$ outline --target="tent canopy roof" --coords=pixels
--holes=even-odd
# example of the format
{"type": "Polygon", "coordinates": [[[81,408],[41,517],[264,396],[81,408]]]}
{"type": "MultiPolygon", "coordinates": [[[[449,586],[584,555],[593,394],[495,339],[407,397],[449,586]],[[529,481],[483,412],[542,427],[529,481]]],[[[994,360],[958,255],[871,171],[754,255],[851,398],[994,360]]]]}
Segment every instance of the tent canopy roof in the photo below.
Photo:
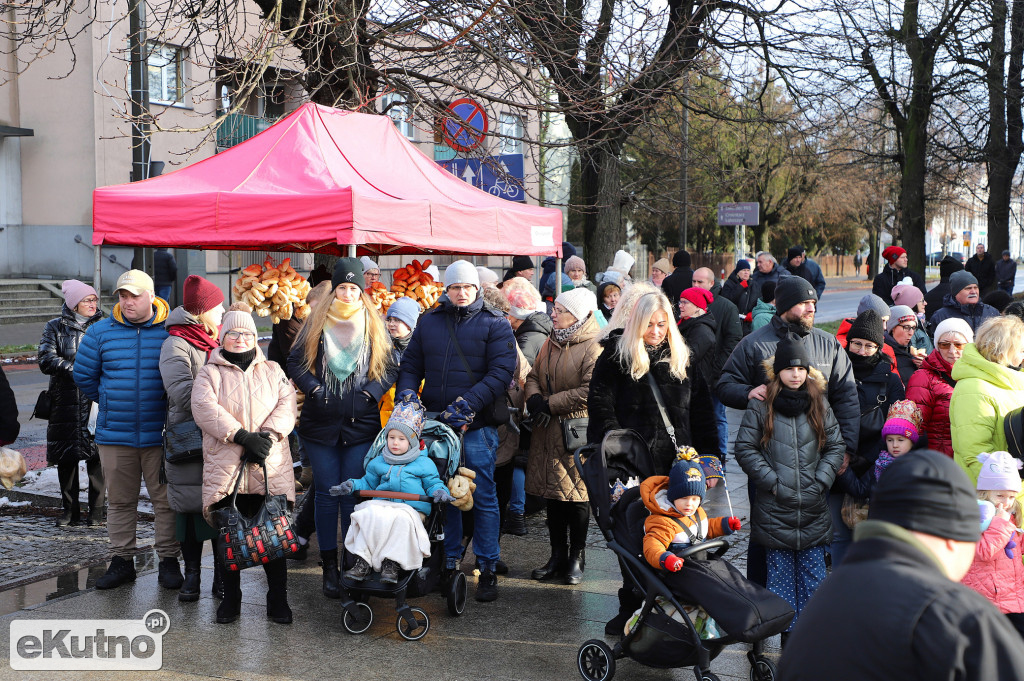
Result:
{"type": "Polygon", "coordinates": [[[165,175],[134,183],[98,188],[93,193],[93,244],[213,249],[293,251],[345,254],[347,244],[357,244],[362,254],[466,253],[487,254],[560,255],[563,217],[559,210],[509,202],[470,185],[441,168],[398,132],[389,117],[344,111],[309,103],[254,137],[217,155],[165,175]]]}

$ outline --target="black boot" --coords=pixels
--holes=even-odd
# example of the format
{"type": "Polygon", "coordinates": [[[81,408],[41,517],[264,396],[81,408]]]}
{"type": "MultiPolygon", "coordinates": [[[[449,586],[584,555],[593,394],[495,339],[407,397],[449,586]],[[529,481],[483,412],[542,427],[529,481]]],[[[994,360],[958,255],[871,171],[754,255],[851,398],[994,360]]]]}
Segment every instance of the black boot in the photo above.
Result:
{"type": "Polygon", "coordinates": [[[568,565],[565,574],[565,583],[569,585],[578,585],[582,581],[585,562],[584,553],[583,549],[570,548],[568,559],[568,565]]]}
{"type": "Polygon", "coordinates": [[[225,589],[223,576],[224,574],[224,568],[215,554],[214,559],[214,574],[213,583],[211,588],[211,592],[214,597],[218,599],[223,599],[225,595],[225,589]]]}
{"type": "Polygon", "coordinates": [[[491,602],[497,599],[498,595],[497,588],[497,576],[493,570],[484,570],[478,579],[478,584],[475,599],[481,602],[491,602]]]}
{"type": "Polygon", "coordinates": [[[224,586],[224,597],[217,610],[216,617],[216,622],[220,624],[226,624],[236,621],[240,615],[241,605],[240,572],[233,570],[224,570],[223,580],[224,586]]]}
{"type": "Polygon", "coordinates": [[[609,636],[623,636],[625,624],[633,614],[642,604],[642,600],[631,588],[623,587],[618,590],[619,606],[619,610],[618,614],[605,624],[605,634],[609,636]]]}
{"type": "Polygon", "coordinates": [[[268,582],[267,603],[267,616],[276,623],[283,624],[291,624],[293,620],[292,612],[287,602],[287,564],[284,560],[278,559],[263,565],[268,582]]]}
{"type": "Polygon", "coordinates": [[[340,576],[338,563],[337,550],[324,551],[320,551],[323,574],[323,592],[326,597],[334,599],[339,599],[341,594],[340,587],[340,576]]]}
{"type": "Polygon", "coordinates": [[[199,561],[187,560],[185,563],[184,580],[179,592],[178,600],[182,602],[193,602],[198,600],[200,593],[201,571],[201,565],[199,561]]]}
{"type": "Polygon", "coordinates": [[[95,587],[100,590],[115,588],[136,579],[136,572],[133,559],[126,559],[119,556],[114,556],[105,574],[96,580],[95,587]]]}
{"type": "Polygon", "coordinates": [[[176,590],[181,588],[184,580],[181,572],[179,563],[177,557],[168,557],[160,559],[158,567],[158,583],[164,588],[176,590]]]}
{"type": "Polygon", "coordinates": [[[504,524],[503,532],[515,536],[524,536],[528,534],[528,529],[525,522],[525,515],[521,513],[510,513],[508,515],[504,524]]]}
{"type": "Polygon", "coordinates": [[[545,565],[538,568],[534,569],[531,576],[535,580],[545,580],[554,578],[565,574],[567,566],[568,554],[565,546],[557,547],[553,545],[551,556],[545,565]]]}

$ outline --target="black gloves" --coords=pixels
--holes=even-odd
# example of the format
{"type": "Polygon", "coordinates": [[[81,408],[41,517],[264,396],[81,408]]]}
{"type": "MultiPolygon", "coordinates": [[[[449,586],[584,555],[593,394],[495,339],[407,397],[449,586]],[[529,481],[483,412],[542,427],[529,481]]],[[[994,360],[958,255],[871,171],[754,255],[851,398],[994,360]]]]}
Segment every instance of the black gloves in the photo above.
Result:
{"type": "Polygon", "coordinates": [[[527,408],[531,415],[535,415],[543,413],[549,416],[551,415],[549,404],[540,394],[534,394],[527,401],[527,408]]]}
{"type": "Polygon", "coordinates": [[[273,442],[269,434],[265,432],[253,433],[240,428],[236,433],[233,438],[236,443],[242,445],[245,450],[243,460],[254,463],[261,463],[265,461],[271,450],[273,442]]]}

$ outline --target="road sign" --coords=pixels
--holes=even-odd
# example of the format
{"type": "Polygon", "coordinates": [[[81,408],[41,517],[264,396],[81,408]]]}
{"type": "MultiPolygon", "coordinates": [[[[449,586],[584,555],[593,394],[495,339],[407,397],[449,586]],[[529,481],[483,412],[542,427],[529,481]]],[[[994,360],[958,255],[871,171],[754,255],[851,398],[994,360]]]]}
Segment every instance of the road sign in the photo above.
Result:
{"type": "Polygon", "coordinates": [[[466,182],[493,195],[512,201],[525,202],[524,181],[524,163],[522,154],[507,154],[483,159],[456,159],[437,161],[444,169],[466,182]]]}
{"type": "Polygon", "coordinates": [[[457,151],[468,152],[480,145],[488,129],[489,119],[482,105],[468,97],[453,101],[449,106],[450,117],[445,119],[442,129],[442,136],[447,144],[457,151]]]}
{"type": "Polygon", "coordinates": [[[755,226],[760,223],[759,212],[760,207],[758,202],[742,202],[738,203],[718,203],[718,225],[723,226],[755,226]]]}

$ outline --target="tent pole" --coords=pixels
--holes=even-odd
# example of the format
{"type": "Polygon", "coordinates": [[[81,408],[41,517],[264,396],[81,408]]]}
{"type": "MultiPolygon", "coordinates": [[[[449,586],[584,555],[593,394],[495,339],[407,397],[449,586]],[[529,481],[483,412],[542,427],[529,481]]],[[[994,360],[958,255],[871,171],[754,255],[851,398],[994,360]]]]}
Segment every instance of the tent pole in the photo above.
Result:
{"type": "Polygon", "coordinates": [[[348,257],[353,258],[357,257],[357,246],[354,244],[350,244],[348,247],[348,257]]]}
{"type": "MultiPolygon", "coordinates": [[[[94,287],[98,296],[102,299],[102,264],[101,245],[96,245],[94,248],[94,287]]],[[[102,301],[101,299],[99,306],[102,307],[102,301]]]]}
{"type": "Polygon", "coordinates": [[[561,294],[561,277],[563,265],[562,257],[558,256],[556,259],[555,280],[553,285],[556,292],[555,297],[561,294]]]}

